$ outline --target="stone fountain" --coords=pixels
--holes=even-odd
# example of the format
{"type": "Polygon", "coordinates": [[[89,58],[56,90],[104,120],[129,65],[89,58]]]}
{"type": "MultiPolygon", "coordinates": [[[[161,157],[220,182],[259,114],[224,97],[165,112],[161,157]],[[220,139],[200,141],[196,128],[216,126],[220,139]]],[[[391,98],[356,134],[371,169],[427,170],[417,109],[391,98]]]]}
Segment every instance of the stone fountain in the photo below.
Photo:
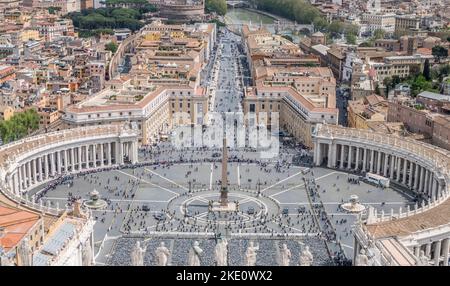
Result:
{"type": "Polygon", "coordinates": [[[359,213],[365,210],[366,208],[365,206],[359,203],[359,199],[357,195],[351,195],[349,201],[340,205],[342,209],[343,209],[348,212],[353,213],[359,213]]]}
{"type": "Polygon", "coordinates": [[[102,209],[106,207],[107,206],[107,202],[104,200],[100,199],[100,196],[98,191],[94,189],[94,190],[90,192],[90,199],[85,201],[83,204],[86,207],[90,209],[102,209]]]}

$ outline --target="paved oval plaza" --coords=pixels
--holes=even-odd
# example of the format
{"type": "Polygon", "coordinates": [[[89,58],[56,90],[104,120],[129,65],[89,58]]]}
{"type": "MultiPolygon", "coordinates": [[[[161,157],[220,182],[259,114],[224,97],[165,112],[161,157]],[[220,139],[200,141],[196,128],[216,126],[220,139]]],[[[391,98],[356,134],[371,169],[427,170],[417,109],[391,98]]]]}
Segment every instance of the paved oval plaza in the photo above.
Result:
{"type": "Polygon", "coordinates": [[[229,237],[229,265],[243,265],[244,253],[250,240],[260,246],[256,265],[278,265],[280,249],[285,242],[293,254],[289,265],[298,265],[299,253],[304,245],[308,245],[314,257],[314,265],[335,265],[333,258],[340,253],[352,259],[353,245],[352,226],[358,218],[357,214],[346,213],[339,205],[348,201],[351,195],[358,195],[360,203],[388,213],[393,209],[415,204],[411,195],[390,188],[384,189],[367,184],[362,181],[356,184],[349,181],[355,175],[334,170],[315,167],[306,172],[307,168],[291,164],[293,157],[297,155],[298,149],[283,146],[277,159],[260,161],[255,151],[229,150],[228,176],[229,188],[229,201],[236,203],[238,211],[226,213],[211,212],[210,201],[218,201],[221,179],[221,160],[216,155],[221,150],[189,150],[177,151],[163,144],[151,150],[140,150],[140,162],[145,162],[136,166],[64,178],[59,184],[34,189],[33,193],[62,208],[70,201],[76,198],[88,200],[93,189],[98,191],[102,199],[109,203],[106,209],[92,211],[97,222],[94,228],[96,259],[97,264],[125,265],[130,264],[130,252],[136,241],[144,241],[146,252],[144,260],[146,265],[155,265],[154,252],[159,243],[164,241],[172,253],[169,263],[173,265],[187,265],[187,252],[195,240],[199,241],[205,253],[201,263],[205,265],[214,265],[214,247],[217,236],[229,237]],[[311,181],[315,182],[315,191],[307,190],[311,181]]]}

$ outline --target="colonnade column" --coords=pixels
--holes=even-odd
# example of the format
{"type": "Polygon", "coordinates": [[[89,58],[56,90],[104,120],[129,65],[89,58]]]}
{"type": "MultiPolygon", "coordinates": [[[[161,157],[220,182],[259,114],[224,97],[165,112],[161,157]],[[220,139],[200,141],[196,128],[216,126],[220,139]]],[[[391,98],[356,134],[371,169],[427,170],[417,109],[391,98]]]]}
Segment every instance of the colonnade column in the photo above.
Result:
{"type": "Polygon", "coordinates": [[[93,162],[93,167],[96,168],[97,166],[96,150],[96,144],[93,144],[92,147],[93,152],[92,150],[93,156],[92,154],[93,162]]]}
{"type": "Polygon", "coordinates": [[[435,242],[434,255],[434,264],[435,266],[439,266],[440,259],[441,247],[441,240],[435,242]]]}
{"type": "Polygon", "coordinates": [[[100,146],[100,166],[103,167],[104,165],[104,147],[103,145],[105,144],[101,143],[100,146]]]}
{"type": "Polygon", "coordinates": [[[367,161],[367,148],[364,148],[363,157],[363,162],[362,171],[364,172],[366,171],[367,161]]]}
{"type": "Polygon", "coordinates": [[[376,152],[372,149],[369,151],[371,152],[370,159],[370,165],[369,172],[373,173],[374,163],[374,152],[376,152]]]}
{"type": "Polygon", "coordinates": [[[394,178],[395,162],[396,164],[395,156],[393,155],[391,155],[391,162],[389,167],[390,173],[390,179],[393,180],[394,178]]]}
{"type": "Polygon", "coordinates": [[[51,169],[51,175],[54,176],[55,176],[55,154],[53,151],[50,155],[50,159],[51,163],[50,165],[51,169]]]}
{"type": "Polygon", "coordinates": [[[44,166],[45,164],[44,168],[45,174],[44,178],[46,181],[49,177],[49,166],[48,155],[47,153],[44,157],[44,166]]]}
{"type": "Polygon", "coordinates": [[[381,174],[381,154],[383,154],[379,151],[377,151],[377,174],[381,174]]]}
{"type": "Polygon", "coordinates": [[[86,145],[85,148],[85,157],[86,165],[86,169],[89,169],[89,145],[86,145]]]}
{"type": "Polygon", "coordinates": [[[405,157],[403,160],[404,161],[403,168],[403,174],[402,183],[406,185],[407,180],[406,179],[407,174],[408,162],[405,157]]]}
{"type": "Polygon", "coordinates": [[[37,160],[38,168],[37,170],[38,172],[39,181],[43,181],[42,163],[42,158],[40,157],[39,156],[37,160]]]}
{"type": "Polygon", "coordinates": [[[341,144],[341,148],[340,161],[340,169],[343,169],[344,165],[344,156],[345,146],[341,144]]]}
{"type": "Polygon", "coordinates": [[[57,156],[57,174],[61,174],[61,169],[62,171],[61,164],[61,152],[59,151],[58,150],[56,154],[57,156]]]}
{"type": "Polygon", "coordinates": [[[419,177],[420,165],[419,166],[416,162],[415,167],[414,184],[414,189],[417,190],[418,190],[419,181],[419,177]]]}
{"type": "Polygon", "coordinates": [[[82,170],[82,146],[78,146],[77,148],[78,162],[78,169],[79,171],[82,170]]]}
{"type": "Polygon", "coordinates": [[[108,160],[108,165],[110,166],[112,163],[112,159],[111,144],[113,143],[109,142],[107,146],[108,146],[107,148],[108,152],[107,156],[108,160]]]}
{"type": "Polygon", "coordinates": [[[443,262],[443,266],[447,266],[450,264],[448,263],[449,257],[449,252],[450,238],[447,238],[443,240],[442,246],[443,262]]]}
{"type": "Polygon", "coordinates": [[[27,178],[27,188],[31,186],[31,161],[29,161],[25,164],[27,165],[27,174],[25,178],[27,178]]]}
{"type": "Polygon", "coordinates": [[[359,168],[359,161],[360,153],[360,149],[357,145],[355,148],[356,148],[356,155],[355,164],[355,168],[353,169],[358,170],[359,168]]]}
{"type": "Polygon", "coordinates": [[[387,173],[388,165],[389,155],[385,153],[384,154],[384,161],[383,176],[386,177],[387,177],[387,173]]]}
{"type": "Polygon", "coordinates": [[[351,169],[352,155],[352,148],[353,150],[352,146],[349,145],[348,147],[349,149],[348,159],[347,168],[350,169],[351,169]]]}
{"type": "Polygon", "coordinates": [[[75,171],[75,163],[74,148],[70,148],[70,154],[71,168],[72,172],[75,171]]]}

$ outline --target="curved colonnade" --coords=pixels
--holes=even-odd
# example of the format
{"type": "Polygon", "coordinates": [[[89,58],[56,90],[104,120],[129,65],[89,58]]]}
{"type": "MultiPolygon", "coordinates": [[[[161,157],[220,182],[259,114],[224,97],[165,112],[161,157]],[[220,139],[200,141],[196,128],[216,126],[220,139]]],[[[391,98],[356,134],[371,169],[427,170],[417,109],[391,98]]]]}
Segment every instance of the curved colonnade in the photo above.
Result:
{"type": "MultiPolygon", "coordinates": [[[[450,238],[450,151],[417,141],[390,135],[364,130],[319,124],[316,128],[313,135],[314,149],[314,164],[350,172],[362,173],[369,172],[389,178],[396,188],[406,189],[417,194],[423,199],[421,205],[416,203],[413,209],[408,206],[405,211],[400,208],[397,213],[391,210],[390,214],[379,213],[370,206],[366,221],[355,229],[355,258],[362,246],[366,248],[370,240],[375,241],[381,239],[396,238],[417,260],[422,250],[433,265],[448,265],[450,238]]],[[[408,255],[404,253],[404,258],[408,255]]]]}
{"type": "Polygon", "coordinates": [[[58,210],[36,204],[28,198],[27,192],[38,185],[43,184],[64,175],[111,167],[127,163],[138,163],[138,144],[136,131],[121,125],[105,125],[101,126],[84,127],[64,130],[26,138],[4,145],[0,149],[0,187],[3,194],[12,200],[38,210],[55,214],[58,210]]]}

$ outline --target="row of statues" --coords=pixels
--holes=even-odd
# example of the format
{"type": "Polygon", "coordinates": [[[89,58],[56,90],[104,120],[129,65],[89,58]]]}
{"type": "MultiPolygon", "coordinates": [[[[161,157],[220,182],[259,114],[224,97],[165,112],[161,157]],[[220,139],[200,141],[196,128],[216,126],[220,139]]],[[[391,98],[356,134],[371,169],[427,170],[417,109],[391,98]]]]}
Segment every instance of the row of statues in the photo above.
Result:
{"type": "MultiPolygon", "coordinates": [[[[220,238],[217,243],[214,250],[214,257],[217,266],[228,266],[228,241],[224,238],[220,238]]],[[[188,253],[188,266],[201,266],[201,258],[204,251],[201,249],[198,241],[194,241],[194,242],[188,253]]],[[[161,242],[159,247],[157,247],[155,251],[156,263],[157,266],[168,266],[169,264],[171,254],[169,249],[166,247],[164,242],[161,242]]],[[[147,247],[141,246],[141,242],[137,241],[131,252],[131,264],[134,266],[144,266],[144,257],[147,247]]],[[[255,266],[256,262],[257,254],[259,250],[259,245],[255,245],[253,241],[250,241],[245,253],[244,266],[255,266]]],[[[313,262],[313,256],[308,247],[306,245],[300,253],[299,266],[311,266],[313,262]]],[[[286,244],[283,244],[279,256],[279,266],[289,266],[292,255],[286,244]]]]}

